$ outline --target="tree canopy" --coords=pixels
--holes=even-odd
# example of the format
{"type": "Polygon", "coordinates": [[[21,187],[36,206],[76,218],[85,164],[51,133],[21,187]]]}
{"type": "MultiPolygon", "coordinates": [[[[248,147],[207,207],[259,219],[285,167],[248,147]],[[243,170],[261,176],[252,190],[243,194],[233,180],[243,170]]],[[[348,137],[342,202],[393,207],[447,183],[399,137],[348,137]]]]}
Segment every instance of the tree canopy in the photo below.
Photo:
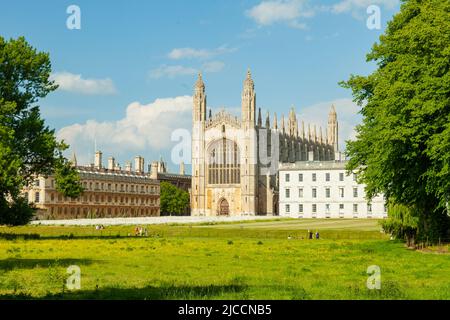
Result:
{"type": "Polygon", "coordinates": [[[161,215],[182,215],[187,214],[189,208],[190,202],[190,198],[189,193],[167,182],[163,181],[160,184],[160,209],[161,215]]]}
{"type": "Polygon", "coordinates": [[[39,175],[57,174],[58,189],[68,196],[75,197],[79,195],[82,190],[75,170],[63,156],[63,152],[68,146],[62,141],[57,141],[54,130],[49,128],[41,117],[37,102],[56,89],[57,85],[50,80],[51,64],[48,53],[38,52],[22,37],[8,41],[0,36],[0,224],[25,224],[31,219],[33,211],[22,196],[23,188],[29,185],[39,175]]]}
{"type": "Polygon", "coordinates": [[[439,0],[404,0],[399,13],[389,22],[386,30],[367,56],[367,60],[377,64],[377,69],[369,76],[360,76],[352,75],[348,81],[342,83],[344,87],[351,88],[355,100],[361,107],[363,122],[356,129],[357,135],[356,140],[347,142],[347,153],[350,158],[347,170],[360,170],[359,180],[367,185],[366,191],[369,198],[383,192],[389,202],[407,206],[417,215],[420,221],[418,226],[419,236],[435,238],[449,234],[448,205],[450,190],[450,2],[439,0]]]}

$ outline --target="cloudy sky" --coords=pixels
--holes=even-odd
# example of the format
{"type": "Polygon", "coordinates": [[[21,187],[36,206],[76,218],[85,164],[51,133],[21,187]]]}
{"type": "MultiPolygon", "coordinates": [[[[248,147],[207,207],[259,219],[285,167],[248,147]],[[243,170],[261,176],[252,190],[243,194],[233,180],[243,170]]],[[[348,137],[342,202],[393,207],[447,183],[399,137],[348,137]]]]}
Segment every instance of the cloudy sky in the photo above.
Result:
{"type": "MultiPolygon", "coordinates": [[[[386,24],[399,9],[399,0],[283,0],[141,1],[63,1],[59,0],[39,1],[17,0],[2,4],[0,12],[0,35],[6,38],[24,36],[36,49],[50,53],[53,70],[52,78],[59,84],[59,89],[39,102],[47,124],[55,129],[59,137],[71,145],[70,153],[74,150],[80,163],[86,164],[92,162],[95,146],[103,151],[105,158],[113,154],[121,164],[139,154],[148,161],[162,156],[169,161],[172,148],[177,142],[171,141],[171,133],[178,128],[191,129],[191,96],[197,73],[202,70],[206,86],[209,107],[215,109],[224,107],[239,111],[242,86],[247,68],[251,69],[255,83],[258,108],[287,115],[292,104],[303,121],[325,126],[330,105],[335,103],[340,123],[340,144],[353,137],[353,128],[360,120],[357,106],[352,102],[351,93],[338,85],[339,81],[348,79],[350,74],[368,74],[376,67],[366,62],[365,56],[384,30],[386,24]],[[71,30],[66,27],[67,9],[73,3],[81,9],[81,30],[71,30]],[[369,16],[366,9],[371,5],[377,5],[381,10],[381,29],[369,29],[366,22],[369,16]]],[[[176,170],[176,165],[169,162],[169,168],[176,170]]]]}

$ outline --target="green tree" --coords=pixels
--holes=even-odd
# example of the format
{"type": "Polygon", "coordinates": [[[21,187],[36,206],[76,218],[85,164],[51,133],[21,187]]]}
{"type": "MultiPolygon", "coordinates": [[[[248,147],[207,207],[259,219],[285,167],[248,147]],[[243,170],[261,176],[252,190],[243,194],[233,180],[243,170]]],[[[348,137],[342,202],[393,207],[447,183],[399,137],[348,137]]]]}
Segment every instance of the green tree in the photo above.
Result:
{"type": "Polygon", "coordinates": [[[190,204],[190,198],[189,193],[167,182],[163,181],[160,184],[160,207],[161,215],[181,215],[186,214],[190,204]]]}
{"type": "Polygon", "coordinates": [[[415,243],[415,239],[417,235],[418,227],[419,222],[418,215],[414,213],[413,209],[409,208],[406,206],[398,204],[391,204],[388,208],[389,215],[388,219],[380,221],[384,231],[389,233],[393,236],[398,239],[405,239],[408,246],[413,246],[415,243]]]}
{"type": "Polygon", "coordinates": [[[58,87],[50,79],[51,65],[48,53],[38,52],[28,44],[23,37],[7,41],[0,36],[0,224],[26,224],[32,217],[34,209],[28,205],[22,194],[23,188],[27,186],[39,175],[47,176],[56,172],[59,189],[67,196],[76,197],[82,191],[76,176],[76,171],[61,154],[69,146],[56,140],[54,131],[49,128],[41,117],[37,101],[44,97],[58,87]]]}
{"type": "Polygon", "coordinates": [[[356,128],[357,139],[347,143],[347,153],[350,159],[347,170],[360,170],[359,180],[367,185],[367,194],[369,198],[383,192],[390,204],[401,204],[411,209],[411,214],[418,218],[418,237],[433,240],[447,236],[449,231],[448,203],[450,192],[450,71],[450,2],[439,0],[404,0],[399,13],[389,22],[386,30],[367,56],[367,60],[377,63],[377,69],[368,76],[352,76],[343,86],[352,89],[354,99],[361,107],[363,122],[356,128]]]}

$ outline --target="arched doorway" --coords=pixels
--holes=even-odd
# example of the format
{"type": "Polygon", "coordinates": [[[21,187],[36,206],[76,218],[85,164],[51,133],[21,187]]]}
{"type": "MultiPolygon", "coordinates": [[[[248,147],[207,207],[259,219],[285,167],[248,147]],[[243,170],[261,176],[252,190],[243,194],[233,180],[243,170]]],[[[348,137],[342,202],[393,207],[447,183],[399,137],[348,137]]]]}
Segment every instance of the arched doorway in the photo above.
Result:
{"type": "Polygon", "coordinates": [[[229,206],[228,201],[224,198],[222,198],[219,202],[219,215],[229,215],[229,206]]]}

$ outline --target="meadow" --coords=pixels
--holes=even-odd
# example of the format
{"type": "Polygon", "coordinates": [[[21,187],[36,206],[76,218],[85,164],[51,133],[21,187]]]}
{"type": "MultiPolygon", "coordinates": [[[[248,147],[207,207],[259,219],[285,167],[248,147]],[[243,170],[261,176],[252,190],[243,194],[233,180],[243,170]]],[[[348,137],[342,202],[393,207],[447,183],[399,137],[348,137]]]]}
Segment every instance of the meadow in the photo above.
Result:
{"type": "Polygon", "coordinates": [[[450,258],[447,245],[440,249],[444,252],[409,250],[402,242],[390,240],[388,235],[381,233],[377,220],[308,220],[279,219],[266,221],[234,223],[178,225],[147,225],[148,236],[134,236],[134,226],[112,226],[97,231],[93,226],[44,226],[0,227],[0,299],[450,299],[450,258]],[[66,289],[67,269],[72,264],[81,268],[81,290],[66,289]],[[370,290],[366,287],[367,267],[377,265],[381,270],[381,290],[370,290]],[[307,240],[307,230],[320,232],[320,240],[307,240]]]}

